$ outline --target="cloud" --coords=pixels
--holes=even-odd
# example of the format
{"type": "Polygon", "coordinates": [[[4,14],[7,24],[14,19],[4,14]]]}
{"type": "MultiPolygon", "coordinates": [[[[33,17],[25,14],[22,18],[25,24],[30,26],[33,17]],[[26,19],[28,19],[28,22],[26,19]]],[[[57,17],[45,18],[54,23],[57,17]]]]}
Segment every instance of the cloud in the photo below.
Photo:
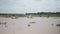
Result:
{"type": "Polygon", "coordinates": [[[43,1],[41,0],[33,0],[36,1],[43,1]]]}
{"type": "Polygon", "coordinates": [[[60,0],[54,0],[56,1],[60,1],[60,0]]]}
{"type": "Polygon", "coordinates": [[[2,12],[7,13],[5,12],[11,13],[9,12],[13,13],[11,12],[15,13],[19,13],[32,12],[40,12],[42,11],[47,12],[45,11],[49,12],[47,11],[53,11],[51,12],[55,11],[55,8],[53,7],[60,7],[60,2],[59,2],[52,0],[47,0],[49,1],[45,0],[0,0],[0,13],[4,13],[2,12]],[[37,2],[40,1],[42,2],[37,2]]]}

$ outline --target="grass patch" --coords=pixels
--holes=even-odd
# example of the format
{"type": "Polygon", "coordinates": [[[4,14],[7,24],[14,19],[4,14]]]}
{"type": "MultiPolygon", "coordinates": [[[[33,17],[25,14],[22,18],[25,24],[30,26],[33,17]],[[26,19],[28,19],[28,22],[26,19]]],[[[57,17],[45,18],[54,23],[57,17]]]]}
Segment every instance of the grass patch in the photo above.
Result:
{"type": "Polygon", "coordinates": [[[29,27],[32,25],[28,24],[28,28],[29,27]]]}
{"type": "Polygon", "coordinates": [[[55,25],[60,27],[60,24],[55,25]]]}
{"type": "Polygon", "coordinates": [[[35,22],[28,22],[31,23],[37,23],[35,22]]]}

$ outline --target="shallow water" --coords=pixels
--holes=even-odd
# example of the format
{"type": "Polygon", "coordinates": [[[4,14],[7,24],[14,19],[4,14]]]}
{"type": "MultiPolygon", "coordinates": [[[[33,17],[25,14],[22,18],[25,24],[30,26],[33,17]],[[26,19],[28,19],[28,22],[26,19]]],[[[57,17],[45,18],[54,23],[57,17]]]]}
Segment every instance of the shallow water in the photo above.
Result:
{"type": "Polygon", "coordinates": [[[60,18],[58,17],[48,17],[50,18],[44,17],[36,17],[30,18],[24,17],[20,17],[16,19],[7,18],[1,17],[0,16],[0,21],[1,23],[6,22],[8,24],[1,24],[0,27],[0,34],[60,34],[60,27],[57,27],[56,24],[60,23],[60,18]],[[31,22],[36,22],[34,23],[29,23],[31,22]],[[28,25],[29,25],[29,26],[28,27],[28,25]]]}

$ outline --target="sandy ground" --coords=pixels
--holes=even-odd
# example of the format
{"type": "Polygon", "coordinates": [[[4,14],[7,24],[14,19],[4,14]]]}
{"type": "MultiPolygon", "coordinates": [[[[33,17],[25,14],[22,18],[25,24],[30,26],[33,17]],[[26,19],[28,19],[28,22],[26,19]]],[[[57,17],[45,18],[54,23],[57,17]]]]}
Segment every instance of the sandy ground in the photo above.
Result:
{"type": "Polygon", "coordinates": [[[46,17],[34,17],[32,18],[22,17],[15,19],[8,18],[0,17],[0,22],[3,22],[1,23],[6,22],[8,24],[3,25],[5,24],[1,24],[0,27],[0,34],[60,34],[60,27],[57,27],[56,24],[60,23],[60,18],[56,17],[57,18],[53,17],[48,18],[46,17]],[[31,22],[36,22],[34,23],[29,23],[31,22]]]}

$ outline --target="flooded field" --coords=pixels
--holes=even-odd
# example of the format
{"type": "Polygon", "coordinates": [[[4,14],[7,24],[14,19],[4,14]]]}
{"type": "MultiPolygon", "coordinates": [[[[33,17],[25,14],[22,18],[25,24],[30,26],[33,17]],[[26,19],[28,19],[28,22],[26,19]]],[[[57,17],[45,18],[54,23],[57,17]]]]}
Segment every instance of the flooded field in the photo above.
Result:
{"type": "Polygon", "coordinates": [[[30,18],[24,17],[20,17],[16,19],[8,18],[0,17],[0,34],[60,34],[60,26],[57,26],[55,25],[60,24],[60,17],[48,17],[50,18],[44,17],[34,17],[30,18]]]}

